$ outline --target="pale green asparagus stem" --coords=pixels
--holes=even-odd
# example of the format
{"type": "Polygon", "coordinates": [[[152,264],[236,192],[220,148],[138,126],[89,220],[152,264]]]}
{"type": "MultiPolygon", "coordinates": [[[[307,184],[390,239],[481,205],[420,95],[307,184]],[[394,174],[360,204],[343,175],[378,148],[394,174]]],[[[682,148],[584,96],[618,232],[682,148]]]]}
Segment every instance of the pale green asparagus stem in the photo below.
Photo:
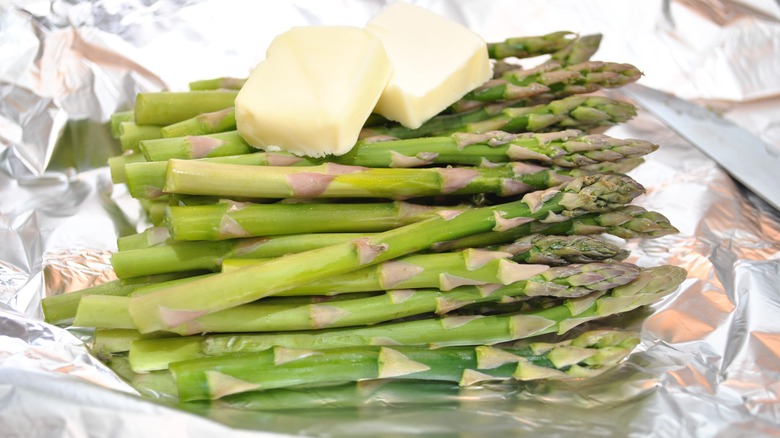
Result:
{"type": "Polygon", "coordinates": [[[204,135],[236,130],[235,107],[230,107],[218,111],[201,114],[191,118],[166,126],[162,127],[160,131],[163,138],[167,138],[180,137],[192,135],[204,135]]]}
{"type": "MultiPolygon", "coordinates": [[[[137,162],[127,163],[123,170],[128,188],[132,197],[139,199],[153,199],[166,195],[163,191],[167,166],[167,161],[150,161],[141,160],[137,162]]],[[[255,152],[246,154],[223,156],[199,159],[209,162],[258,166],[311,166],[319,163],[317,161],[280,152],[255,152]]]]}
{"type": "Polygon", "coordinates": [[[444,211],[461,211],[466,207],[434,207],[401,202],[345,203],[292,203],[258,204],[224,201],[213,205],[193,206],[169,206],[165,214],[165,223],[172,237],[179,241],[202,240],[221,240],[238,238],[310,233],[359,233],[384,231],[420,221],[437,215],[444,211]]]}
{"type": "Polygon", "coordinates": [[[235,131],[226,132],[200,136],[190,136],[171,138],[162,138],[140,141],[139,146],[140,150],[148,161],[163,161],[171,159],[190,159],[219,157],[233,155],[246,154],[258,151],[246,143],[244,139],[235,131]]]}
{"type": "Polygon", "coordinates": [[[190,90],[194,91],[228,89],[229,90],[240,90],[246,81],[246,78],[224,77],[208,79],[190,82],[189,85],[190,90]]]}
{"type": "Polygon", "coordinates": [[[125,167],[127,164],[145,162],[145,157],[140,153],[132,151],[128,153],[127,152],[117,156],[111,157],[107,160],[111,177],[112,183],[116,184],[127,183],[127,178],[125,167]]]}
{"type": "Polygon", "coordinates": [[[317,234],[301,234],[267,237],[213,241],[174,242],[169,244],[148,247],[132,250],[123,250],[112,255],[111,262],[116,275],[120,278],[136,277],[161,273],[197,270],[219,271],[223,258],[272,258],[337,244],[369,236],[363,233],[321,233],[317,234]]]}
{"type": "Polygon", "coordinates": [[[127,111],[120,111],[113,113],[110,117],[110,128],[112,137],[119,140],[120,132],[120,124],[124,122],[134,122],[134,111],[129,110],[127,111]]]}
{"type": "Polygon", "coordinates": [[[164,192],[178,194],[221,196],[225,197],[260,198],[373,198],[406,199],[414,197],[484,193],[492,193],[502,196],[516,195],[539,189],[555,186],[572,179],[564,173],[544,167],[515,163],[494,167],[424,168],[370,168],[329,163],[316,166],[292,167],[262,167],[187,160],[169,160],[164,192]]]}
{"type": "Polygon", "coordinates": [[[138,151],[140,142],[146,140],[157,139],[161,138],[161,127],[156,125],[138,125],[133,122],[121,122],[119,128],[119,138],[121,147],[123,151],[138,151]]]}
{"type": "Polygon", "coordinates": [[[233,106],[238,90],[204,90],[202,91],[176,92],[143,92],[138,94],[135,101],[134,116],[135,123],[142,125],[156,125],[163,126],[172,124],[204,113],[216,111],[233,106]]]}

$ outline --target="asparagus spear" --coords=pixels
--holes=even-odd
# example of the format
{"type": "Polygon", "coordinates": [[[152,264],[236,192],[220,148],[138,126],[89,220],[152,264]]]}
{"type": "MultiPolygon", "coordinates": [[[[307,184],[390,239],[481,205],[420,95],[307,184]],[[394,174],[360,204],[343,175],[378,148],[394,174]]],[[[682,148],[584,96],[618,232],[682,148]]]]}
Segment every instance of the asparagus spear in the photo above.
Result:
{"type": "Polygon", "coordinates": [[[575,37],[575,33],[564,31],[560,31],[538,36],[530,36],[509,38],[504,41],[488,43],[488,53],[490,58],[495,59],[501,59],[510,57],[523,58],[533,57],[552,53],[567,47],[575,37]]]}
{"type": "MultiPolygon", "coordinates": [[[[603,172],[604,167],[594,168],[602,163],[618,163],[639,158],[657,149],[657,145],[647,142],[633,139],[621,140],[598,134],[587,135],[577,130],[566,130],[561,132],[544,134],[534,133],[513,134],[496,131],[483,134],[458,133],[445,137],[436,137],[376,142],[360,141],[348,154],[330,158],[330,162],[349,165],[373,167],[420,167],[432,164],[465,165],[482,165],[491,163],[512,161],[535,162],[567,168],[574,167],[603,172]]],[[[123,170],[131,195],[136,198],[155,198],[164,194],[166,161],[128,163],[123,170]]],[[[311,166],[318,164],[320,160],[309,159],[280,152],[257,152],[246,154],[202,159],[203,161],[246,165],[311,166]]],[[[636,165],[616,170],[621,171],[636,165]]]]}
{"type": "Polygon", "coordinates": [[[156,125],[139,125],[134,122],[122,122],[119,126],[119,138],[121,147],[123,151],[138,150],[140,142],[144,140],[156,139],[161,138],[161,127],[156,125]]]}
{"type": "MultiPolygon", "coordinates": [[[[253,391],[228,396],[209,402],[215,406],[246,411],[264,411],[294,410],[299,412],[305,409],[382,407],[406,405],[435,405],[441,407],[456,404],[462,401],[471,399],[472,395],[476,393],[480,400],[497,399],[505,402],[506,393],[480,387],[461,387],[456,383],[432,380],[398,379],[371,379],[355,382],[342,383],[333,385],[305,385],[261,391],[253,391]]],[[[149,374],[169,376],[169,371],[159,371],[149,374]]],[[[155,385],[155,393],[161,392],[156,388],[163,385],[155,385]]],[[[145,374],[132,374],[136,376],[145,376],[145,374]]],[[[178,393],[173,383],[174,393],[178,393]]]]}
{"type": "Polygon", "coordinates": [[[218,133],[236,129],[235,108],[233,106],[218,111],[201,114],[196,116],[161,128],[160,132],[162,137],[167,138],[179,137],[191,135],[204,135],[218,133]]]}
{"type": "Polygon", "coordinates": [[[123,250],[113,254],[111,260],[114,271],[119,278],[126,278],[170,272],[201,270],[219,271],[222,258],[271,258],[328,246],[369,236],[363,233],[320,233],[318,234],[300,234],[280,236],[212,241],[176,242],[169,244],[132,250],[123,250]]]}
{"type": "Polygon", "coordinates": [[[398,125],[364,128],[360,137],[387,136],[398,138],[410,138],[428,136],[444,135],[456,132],[466,132],[481,133],[497,130],[512,132],[547,132],[572,128],[576,129],[587,130],[602,126],[607,126],[627,121],[635,116],[637,110],[633,105],[601,96],[571,96],[548,103],[527,107],[512,107],[508,104],[495,104],[464,113],[442,115],[434,117],[415,130],[398,125]]]}
{"type": "Polygon", "coordinates": [[[208,79],[194,81],[189,83],[189,89],[194,91],[227,89],[230,90],[239,90],[244,84],[247,78],[223,77],[218,78],[208,79]]]}
{"type": "MultiPolygon", "coordinates": [[[[513,100],[531,97],[548,100],[565,97],[575,94],[583,94],[595,91],[602,88],[614,88],[636,81],[641,77],[641,73],[634,65],[608,62],[589,61],[567,66],[555,62],[545,63],[532,69],[517,69],[504,72],[499,79],[494,79],[466,94],[462,100],[487,102],[503,100],[513,100]]],[[[456,111],[464,105],[456,103],[453,107],[456,111]]]]}
{"type": "Polygon", "coordinates": [[[129,110],[127,111],[118,111],[111,114],[109,123],[110,125],[111,136],[116,139],[119,139],[120,133],[120,124],[124,122],[134,122],[134,111],[129,110]]]}
{"type": "Polygon", "coordinates": [[[630,139],[622,140],[599,134],[587,134],[575,129],[551,133],[523,133],[515,134],[499,131],[489,131],[481,134],[467,133],[457,133],[447,136],[384,141],[379,142],[361,141],[349,152],[332,160],[341,164],[375,167],[415,167],[436,164],[469,165],[476,166],[487,162],[491,163],[515,161],[532,162],[569,168],[593,165],[602,162],[617,162],[646,155],[656,150],[658,146],[649,142],[630,139]]]}
{"type": "MultiPolygon", "coordinates": [[[[214,241],[202,241],[180,242],[132,251],[120,251],[112,256],[112,264],[117,276],[121,278],[198,269],[219,270],[222,259],[235,258],[270,258],[317,248],[369,236],[368,234],[352,233],[328,233],[324,234],[308,234],[214,241]]],[[[571,235],[599,234],[606,233],[625,238],[654,238],[678,232],[664,216],[656,212],[650,212],[638,206],[626,206],[611,212],[589,214],[565,221],[548,223],[536,221],[517,226],[511,234],[496,232],[444,242],[433,246],[438,251],[485,246],[506,243],[532,233],[571,235]]]]}
{"type": "Polygon", "coordinates": [[[438,242],[488,231],[495,228],[510,228],[533,219],[554,218],[559,215],[580,215],[589,212],[607,211],[626,204],[643,192],[643,188],[629,177],[616,175],[595,175],[575,179],[558,187],[528,194],[522,200],[491,207],[477,208],[450,214],[442,213],[431,218],[366,238],[275,259],[261,265],[248,267],[232,273],[218,274],[212,278],[206,278],[185,287],[176,287],[133,298],[130,303],[130,312],[137,326],[142,333],[168,329],[209,313],[246,303],[304,283],[351,271],[425,249],[438,242]]]}
{"type": "Polygon", "coordinates": [[[154,339],[177,336],[171,333],[159,332],[143,335],[136,330],[132,329],[95,329],[90,349],[97,356],[103,358],[111,358],[111,354],[128,352],[133,341],[145,339],[154,339]]]}
{"type": "Polygon", "coordinates": [[[521,194],[538,189],[555,186],[572,179],[563,172],[543,167],[517,163],[512,163],[498,167],[426,168],[370,168],[329,163],[316,166],[300,167],[263,167],[217,163],[191,160],[169,160],[163,192],[167,193],[252,198],[374,198],[407,199],[413,197],[483,193],[493,193],[503,196],[521,194]]]}
{"type": "MultiPolygon", "coordinates": [[[[278,296],[305,295],[323,295],[398,289],[414,289],[435,288],[445,292],[464,285],[492,286],[499,284],[507,285],[528,276],[530,272],[541,272],[547,270],[547,265],[542,263],[530,264],[522,258],[550,259],[554,262],[559,261],[554,255],[562,254],[570,259],[598,258],[596,257],[576,256],[580,248],[564,247],[554,248],[528,249],[521,243],[517,243],[517,255],[507,252],[472,249],[450,253],[426,254],[416,254],[385,262],[355,271],[312,282],[280,292],[278,296]]],[[[236,259],[231,264],[229,259],[224,261],[222,272],[230,272],[252,264],[263,263],[266,259],[236,259]]],[[[591,269],[585,266],[578,266],[571,271],[554,270],[551,274],[543,274],[550,281],[550,275],[574,275],[574,269],[591,269]]],[[[566,237],[550,236],[554,240],[559,242],[566,237]]],[[[584,252],[594,245],[581,245],[584,252]]],[[[593,264],[592,269],[601,269],[601,265],[593,264]]],[[[618,265],[614,265],[621,269],[632,269],[618,265]]],[[[607,248],[606,253],[613,248],[607,248]]]]}
{"type": "MultiPolygon", "coordinates": [[[[128,188],[132,197],[139,199],[152,199],[166,195],[163,191],[167,166],[167,161],[129,162],[124,168],[125,177],[128,188]]],[[[262,166],[307,166],[316,165],[318,161],[281,152],[255,152],[245,154],[221,156],[199,159],[208,162],[262,166]]]]}
{"type": "Polygon", "coordinates": [[[200,136],[190,136],[171,138],[164,138],[144,140],[139,143],[139,148],[148,161],[163,161],[173,158],[187,159],[217,157],[250,153],[258,151],[248,145],[244,139],[235,131],[226,132],[200,136]]]}
{"type": "Polygon", "coordinates": [[[134,163],[145,162],[145,158],[140,152],[130,151],[117,156],[108,158],[107,163],[109,167],[112,183],[116,184],[127,183],[127,178],[125,168],[126,164],[134,163]]]}
{"type": "MultiPolygon", "coordinates": [[[[521,265],[509,260],[511,254],[502,252],[468,249],[460,252],[432,254],[414,254],[347,273],[304,284],[278,293],[277,296],[305,295],[324,295],[399,289],[414,289],[435,288],[439,290],[446,291],[465,285],[483,285],[508,284],[528,276],[530,272],[534,273],[546,270],[547,265],[521,265]]],[[[266,259],[229,259],[223,261],[222,272],[230,272],[247,266],[266,262],[266,259]]]]}
{"type": "Polygon", "coordinates": [[[302,349],[318,349],[373,345],[427,345],[437,347],[475,345],[489,345],[551,333],[564,333],[585,322],[603,318],[655,303],[675,290],[685,278],[686,271],[676,266],[665,265],[644,269],[638,278],[632,282],[614,289],[598,297],[592,295],[570,299],[559,305],[529,312],[488,316],[458,316],[389,323],[357,328],[325,329],[316,331],[237,335],[227,334],[139,341],[132,344],[129,355],[131,366],[137,372],[166,369],[170,363],[201,357],[237,353],[259,352],[275,347],[302,349]]]}
{"type": "Polygon", "coordinates": [[[235,98],[238,93],[238,90],[205,90],[201,91],[177,92],[141,92],[136,97],[134,112],[134,121],[140,125],[168,125],[208,112],[212,112],[233,106],[235,98]]]}
{"type": "Polygon", "coordinates": [[[533,222],[510,230],[477,234],[432,245],[434,251],[450,251],[461,248],[482,247],[510,242],[521,237],[538,232],[554,234],[565,234],[584,235],[605,233],[626,239],[641,238],[654,238],[677,233],[677,229],[673,227],[667,218],[660,213],[653,211],[648,211],[639,206],[627,205],[599,215],[586,215],[571,219],[569,223],[564,223],[557,231],[552,231],[548,228],[540,232],[533,222]]]}
{"type": "Polygon", "coordinates": [[[631,332],[601,331],[588,332],[568,342],[532,344],[524,348],[499,348],[490,346],[430,348],[419,346],[370,346],[350,347],[312,351],[278,347],[258,353],[197,359],[173,364],[171,368],[182,401],[216,399],[232,394],[307,384],[372,379],[420,379],[456,382],[463,387],[486,382],[512,380],[524,381],[540,379],[557,380],[595,376],[614,366],[626,357],[639,342],[638,334],[631,332]]]}
{"type": "Polygon", "coordinates": [[[192,206],[170,206],[166,212],[165,221],[171,235],[176,240],[220,240],[236,238],[308,233],[376,232],[389,230],[404,225],[420,221],[438,214],[443,210],[454,211],[461,211],[464,207],[436,207],[412,204],[404,202],[336,203],[253,204],[225,201],[214,205],[192,206]]]}
{"type": "MultiPolygon", "coordinates": [[[[636,279],[640,270],[635,265],[614,263],[593,263],[552,268],[542,265],[514,265],[512,275],[506,274],[493,281],[503,280],[507,285],[461,286],[447,285],[448,291],[436,289],[395,289],[382,294],[349,299],[358,294],[341,294],[336,296],[348,298],[307,304],[280,304],[270,300],[262,300],[209,314],[169,330],[184,335],[195,333],[258,332],[304,330],[367,325],[433,312],[441,315],[461,307],[477,303],[495,302],[512,297],[534,297],[538,296],[575,297],[586,295],[594,291],[608,290],[636,279]]],[[[129,297],[93,295],[82,298],[75,319],[75,325],[105,328],[135,328],[128,312],[129,297]]]]}
{"type": "Polygon", "coordinates": [[[147,248],[164,244],[171,241],[167,227],[157,226],[152,226],[139,233],[123,236],[117,239],[117,246],[119,252],[147,248]]]}
{"type": "Polygon", "coordinates": [[[41,301],[41,305],[45,321],[51,324],[62,325],[69,323],[75,316],[81,298],[88,295],[117,296],[126,296],[138,289],[146,286],[193,276],[195,272],[178,272],[136,277],[131,279],[118,279],[80,290],[57,295],[44,297],[41,301]]]}

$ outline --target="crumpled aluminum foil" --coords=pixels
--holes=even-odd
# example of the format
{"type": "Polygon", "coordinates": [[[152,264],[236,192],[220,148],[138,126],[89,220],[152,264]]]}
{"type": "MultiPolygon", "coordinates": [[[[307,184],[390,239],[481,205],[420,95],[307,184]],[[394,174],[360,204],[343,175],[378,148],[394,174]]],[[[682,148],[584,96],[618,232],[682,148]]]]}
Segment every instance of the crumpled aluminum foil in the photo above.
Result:
{"type": "MultiPolygon", "coordinates": [[[[640,242],[627,242],[634,262],[646,266],[668,263],[686,268],[690,275],[678,291],[655,307],[644,322],[621,321],[641,330],[643,341],[637,352],[618,368],[590,381],[474,389],[409,406],[396,404],[390,395],[358,409],[241,410],[220,406],[170,406],[164,395],[138,391],[86,352],[82,335],[41,322],[40,298],[88,287],[114,278],[108,260],[117,236],[137,232],[149,225],[122,186],[112,186],[104,160],[119,153],[105,126],[111,112],[128,108],[138,90],[184,89],[188,81],[212,77],[246,75],[275,35],[296,24],[362,24],[388,2],[376,0],[253,2],[203,0],[135,1],[112,0],[90,1],[0,1],[0,302],[0,436],[140,436],[149,434],[191,436],[350,436],[535,434],[546,436],[673,436],[677,437],[780,436],[780,295],[776,294],[780,271],[780,213],[740,186],[707,157],[647,114],[609,131],[613,136],[642,138],[663,146],[631,174],[649,189],[636,203],[664,214],[681,230],[678,235],[640,242]]],[[[475,2],[422,0],[414,2],[465,24],[489,41],[561,30],[605,34],[597,59],[633,63],[645,71],[641,82],[711,106],[780,149],[780,5],[756,0],[697,0],[628,2],[544,0],[475,2]]]]}

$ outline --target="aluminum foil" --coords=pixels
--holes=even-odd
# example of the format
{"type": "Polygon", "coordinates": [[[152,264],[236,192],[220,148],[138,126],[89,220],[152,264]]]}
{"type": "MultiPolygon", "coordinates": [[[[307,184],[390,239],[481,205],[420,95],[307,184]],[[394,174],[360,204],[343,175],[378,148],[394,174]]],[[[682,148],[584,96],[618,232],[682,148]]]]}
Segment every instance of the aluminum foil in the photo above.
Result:
{"type": "MultiPolygon", "coordinates": [[[[636,203],[667,215],[681,233],[644,242],[626,242],[636,263],[647,267],[668,262],[686,268],[690,275],[677,292],[646,313],[623,316],[619,322],[641,330],[643,342],[630,359],[616,369],[590,381],[476,388],[459,391],[443,387],[410,406],[388,393],[367,400],[360,408],[333,409],[324,398],[299,409],[242,409],[221,405],[177,405],[163,394],[145,390],[142,380],[131,385],[90,355],[82,342],[89,333],[70,332],[41,322],[40,298],[76,290],[114,278],[108,259],[118,237],[147,227],[142,211],[121,186],[112,186],[104,160],[119,152],[105,124],[111,112],[128,108],[138,90],[185,89],[188,81],[219,76],[245,76],[275,35],[297,24],[362,24],[388,2],[378,0],[244,2],[234,1],[4,1],[0,2],[0,313],[0,436],[145,436],[149,434],[187,436],[424,436],[475,435],[747,437],[780,436],[780,303],[780,213],[743,188],[703,154],[647,114],[609,131],[612,136],[642,138],[662,145],[632,175],[649,189],[636,203]]],[[[597,60],[632,62],[644,71],[643,83],[712,106],[780,150],[780,8],[775,1],[680,0],[632,2],[543,0],[421,1],[414,2],[465,24],[488,40],[562,30],[605,34],[597,60]]]]}

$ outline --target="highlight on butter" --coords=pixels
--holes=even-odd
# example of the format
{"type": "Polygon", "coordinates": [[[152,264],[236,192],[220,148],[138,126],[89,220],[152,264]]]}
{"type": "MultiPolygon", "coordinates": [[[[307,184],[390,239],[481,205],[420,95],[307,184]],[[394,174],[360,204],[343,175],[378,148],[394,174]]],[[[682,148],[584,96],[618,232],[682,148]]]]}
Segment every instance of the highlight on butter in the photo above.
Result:
{"type": "Polygon", "coordinates": [[[390,77],[393,68],[379,39],[360,28],[347,26],[310,26],[294,28],[276,37],[268,48],[265,60],[258,64],[238,94],[235,102],[237,128],[240,134],[250,145],[261,148],[280,149],[305,156],[320,157],[330,154],[341,155],[349,151],[357,140],[360,130],[376,104],[390,77]]]}

